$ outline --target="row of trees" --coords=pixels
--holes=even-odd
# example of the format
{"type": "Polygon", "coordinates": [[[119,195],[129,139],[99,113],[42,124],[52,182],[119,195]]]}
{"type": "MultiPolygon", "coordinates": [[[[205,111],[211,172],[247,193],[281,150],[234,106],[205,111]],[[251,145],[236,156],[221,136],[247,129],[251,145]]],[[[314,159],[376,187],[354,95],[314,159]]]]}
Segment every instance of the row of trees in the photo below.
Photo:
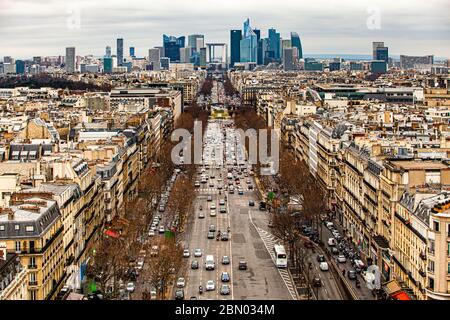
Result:
{"type": "Polygon", "coordinates": [[[48,74],[39,74],[37,75],[20,75],[0,78],[0,87],[3,88],[27,87],[35,89],[43,87],[49,87],[57,89],[63,88],[71,90],[94,91],[102,91],[107,92],[111,91],[111,85],[106,83],[101,85],[101,86],[89,83],[79,81],[75,81],[69,80],[64,78],[54,77],[48,74]]]}
{"type": "MultiPolygon", "coordinates": [[[[120,237],[107,237],[102,235],[95,247],[95,253],[88,269],[88,276],[94,279],[106,299],[119,299],[119,280],[125,281],[130,278],[129,272],[141,250],[151,251],[152,246],[157,245],[159,249],[159,254],[153,257],[145,256],[145,268],[141,270],[140,279],[144,279],[157,290],[159,299],[165,299],[166,291],[175,270],[179,270],[181,266],[182,249],[178,244],[175,237],[164,238],[156,237],[154,241],[144,241],[147,237],[147,229],[152,219],[162,195],[165,191],[166,183],[171,177],[175,168],[171,158],[172,149],[176,143],[168,139],[163,142],[157,155],[157,164],[147,167],[139,178],[137,197],[126,202],[123,208],[120,220],[120,237]]],[[[178,226],[182,228],[189,217],[191,204],[195,196],[195,191],[192,183],[195,172],[195,165],[185,165],[182,172],[172,186],[168,203],[165,214],[165,221],[173,221],[176,216],[178,217],[178,226]]],[[[193,105],[181,115],[175,124],[175,128],[183,128],[193,132],[194,120],[198,119],[206,123],[208,118],[208,113],[193,105]]],[[[147,291],[142,298],[149,298],[150,296],[147,291]]]]}
{"type": "Polygon", "coordinates": [[[203,96],[211,95],[211,93],[213,86],[213,81],[212,77],[206,77],[206,78],[204,81],[200,90],[200,94],[205,95],[203,96]]]}
{"type": "Polygon", "coordinates": [[[234,87],[231,82],[231,81],[227,75],[224,75],[224,82],[223,80],[224,86],[225,94],[231,96],[236,95],[238,92],[234,87]]]}

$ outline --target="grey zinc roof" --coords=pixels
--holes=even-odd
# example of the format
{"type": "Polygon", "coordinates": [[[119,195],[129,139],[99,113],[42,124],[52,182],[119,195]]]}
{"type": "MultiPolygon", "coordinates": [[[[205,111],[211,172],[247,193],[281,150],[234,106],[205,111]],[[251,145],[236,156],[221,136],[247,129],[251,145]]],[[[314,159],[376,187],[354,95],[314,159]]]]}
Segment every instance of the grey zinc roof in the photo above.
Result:
{"type": "Polygon", "coordinates": [[[46,201],[47,205],[44,207],[40,207],[40,211],[36,212],[20,209],[20,205],[11,207],[14,213],[14,220],[9,220],[8,214],[0,214],[0,239],[28,238],[39,237],[46,232],[47,229],[52,226],[59,216],[60,214],[56,201],[44,199],[39,197],[34,197],[26,199],[28,200],[46,201]],[[27,227],[29,227],[33,226],[33,231],[27,231],[27,227]],[[17,231],[16,228],[17,224],[19,227],[17,231]]]}

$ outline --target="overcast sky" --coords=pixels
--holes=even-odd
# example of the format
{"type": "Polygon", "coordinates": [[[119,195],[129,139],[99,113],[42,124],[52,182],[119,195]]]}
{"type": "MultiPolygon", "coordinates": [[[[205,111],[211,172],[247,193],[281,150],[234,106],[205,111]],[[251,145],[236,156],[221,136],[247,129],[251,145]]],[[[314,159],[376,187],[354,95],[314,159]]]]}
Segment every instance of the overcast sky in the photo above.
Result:
{"type": "Polygon", "coordinates": [[[304,54],[372,54],[372,41],[384,41],[392,55],[406,54],[415,55],[433,54],[439,57],[450,57],[450,0],[264,0],[71,0],[0,0],[0,56],[10,55],[20,59],[40,55],[65,55],[65,46],[75,46],[77,55],[93,54],[102,56],[108,44],[115,53],[117,37],[124,37],[124,51],[128,52],[128,46],[136,46],[136,56],[146,56],[148,48],[162,45],[162,34],[185,35],[196,33],[205,34],[206,42],[229,42],[229,29],[242,29],[243,22],[248,16],[252,27],[261,29],[262,37],[266,37],[268,28],[275,27],[283,37],[289,37],[289,31],[297,31],[301,37],[304,54]]]}

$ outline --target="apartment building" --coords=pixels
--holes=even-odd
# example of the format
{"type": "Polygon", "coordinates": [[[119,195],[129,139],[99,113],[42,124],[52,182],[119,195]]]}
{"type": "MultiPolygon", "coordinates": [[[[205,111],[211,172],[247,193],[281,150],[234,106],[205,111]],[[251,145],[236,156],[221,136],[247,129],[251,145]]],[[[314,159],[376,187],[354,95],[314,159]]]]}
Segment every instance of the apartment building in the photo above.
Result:
{"type": "Polygon", "coordinates": [[[7,252],[15,253],[19,256],[21,264],[27,267],[27,300],[37,300],[52,299],[62,286],[64,277],[64,265],[63,228],[60,211],[56,202],[50,193],[36,192],[21,192],[12,194],[9,207],[0,209],[0,241],[6,243],[7,252]]]}
{"type": "Polygon", "coordinates": [[[26,300],[28,295],[27,288],[27,269],[21,264],[20,259],[16,253],[7,253],[7,247],[5,242],[0,242],[0,300],[26,300]]]}

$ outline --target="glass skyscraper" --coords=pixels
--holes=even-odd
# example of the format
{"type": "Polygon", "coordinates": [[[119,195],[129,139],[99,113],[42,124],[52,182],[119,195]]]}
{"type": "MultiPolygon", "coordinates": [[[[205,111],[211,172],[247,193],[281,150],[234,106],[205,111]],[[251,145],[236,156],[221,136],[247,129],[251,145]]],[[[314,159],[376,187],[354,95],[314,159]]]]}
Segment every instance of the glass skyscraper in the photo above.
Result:
{"type": "Polygon", "coordinates": [[[118,38],[117,41],[117,62],[118,66],[120,66],[122,65],[124,60],[123,59],[123,40],[122,38],[118,38]]]}
{"type": "Polygon", "coordinates": [[[275,29],[273,28],[272,28],[268,30],[269,46],[269,51],[273,51],[273,53],[274,59],[280,60],[279,59],[281,58],[280,45],[280,33],[277,33],[275,29]]]}
{"type": "Polygon", "coordinates": [[[376,50],[376,55],[374,60],[382,60],[388,63],[389,56],[388,51],[388,47],[377,47],[376,50]]]}
{"type": "Polygon", "coordinates": [[[179,62],[180,60],[180,48],[184,48],[185,46],[185,38],[184,36],[178,37],[163,35],[164,56],[171,59],[169,60],[172,62],[179,62]]]}
{"type": "Polygon", "coordinates": [[[249,18],[244,23],[243,37],[240,43],[240,62],[257,62],[257,55],[258,43],[256,34],[250,26],[249,18]]]}
{"type": "Polygon", "coordinates": [[[197,46],[197,39],[204,39],[204,35],[197,34],[193,34],[188,36],[188,46],[192,48],[194,52],[195,51],[201,50],[197,46]]]}
{"type": "Polygon", "coordinates": [[[296,47],[298,51],[298,58],[301,59],[303,58],[303,55],[301,41],[299,36],[297,32],[291,32],[291,43],[292,47],[296,47]]]}
{"type": "Polygon", "coordinates": [[[242,31],[240,30],[231,30],[230,33],[230,66],[233,67],[236,62],[240,62],[240,42],[242,38],[242,31]]]}

